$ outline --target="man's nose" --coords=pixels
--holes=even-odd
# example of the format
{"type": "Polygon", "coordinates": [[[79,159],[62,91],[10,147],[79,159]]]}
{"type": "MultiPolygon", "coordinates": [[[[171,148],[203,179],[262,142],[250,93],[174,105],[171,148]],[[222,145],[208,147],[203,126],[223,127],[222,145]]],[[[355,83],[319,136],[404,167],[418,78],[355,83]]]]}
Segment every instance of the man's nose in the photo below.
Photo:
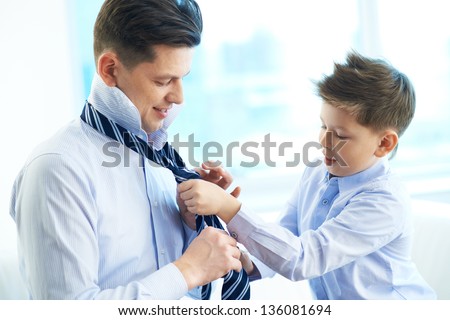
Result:
{"type": "Polygon", "coordinates": [[[181,79],[177,79],[173,81],[173,85],[168,95],[167,100],[169,100],[169,102],[177,104],[182,104],[184,99],[183,94],[183,88],[182,81],[181,79]]]}

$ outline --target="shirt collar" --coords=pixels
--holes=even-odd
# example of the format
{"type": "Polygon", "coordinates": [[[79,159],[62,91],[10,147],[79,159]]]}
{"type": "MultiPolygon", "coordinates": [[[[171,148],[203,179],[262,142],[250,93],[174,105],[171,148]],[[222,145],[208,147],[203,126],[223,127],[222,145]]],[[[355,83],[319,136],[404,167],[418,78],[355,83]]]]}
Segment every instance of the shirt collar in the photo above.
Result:
{"type": "Polygon", "coordinates": [[[91,92],[88,98],[88,102],[96,109],[110,119],[128,130],[135,135],[147,141],[156,149],[160,150],[167,141],[168,137],[167,129],[175,119],[182,107],[181,105],[173,105],[164,121],[162,128],[154,132],[147,134],[142,128],[140,115],[138,110],[132,102],[121,90],[116,87],[110,87],[106,85],[99,75],[95,73],[91,88],[91,92]]]}
{"type": "Polygon", "coordinates": [[[356,186],[367,183],[368,181],[372,181],[376,179],[381,176],[387,175],[390,171],[390,165],[389,160],[385,157],[383,157],[377,161],[377,162],[367,169],[353,175],[344,177],[334,177],[330,179],[328,177],[328,172],[325,165],[321,166],[324,168],[324,180],[329,181],[337,180],[339,189],[342,192],[350,189],[356,186]]]}

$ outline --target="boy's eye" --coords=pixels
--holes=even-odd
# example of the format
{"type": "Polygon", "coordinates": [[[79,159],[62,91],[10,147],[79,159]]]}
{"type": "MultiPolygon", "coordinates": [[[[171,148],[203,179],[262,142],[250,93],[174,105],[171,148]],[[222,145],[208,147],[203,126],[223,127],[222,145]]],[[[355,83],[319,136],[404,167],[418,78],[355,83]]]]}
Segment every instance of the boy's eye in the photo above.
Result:
{"type": "MultiPolygon", "coordinates": [[[[341,135],[334,131],[330,131],[331,134],[337,138],[341,140],[343,140],[350,139],[346,136],[341,135]]],[[[322,124],[320,128],[322,129],[320,130],[327,130],[327,128],[325,124],[322,124]]]]}

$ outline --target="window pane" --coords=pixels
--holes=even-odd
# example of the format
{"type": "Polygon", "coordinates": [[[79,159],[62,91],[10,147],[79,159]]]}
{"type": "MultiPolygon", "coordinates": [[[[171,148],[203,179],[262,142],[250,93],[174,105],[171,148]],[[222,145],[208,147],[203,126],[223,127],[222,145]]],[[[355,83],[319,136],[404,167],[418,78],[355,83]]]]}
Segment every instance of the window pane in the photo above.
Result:
{"type": "MultiPolygon", "coordinates": [[[[410,77],[416,89],[417,106],[415,119],[401,140],[399,150],[392,164],[406,180],[414,197],[450,202],[450,128],[447,124],[450,119],[450,31],[445,14],[444,2],[435,0],[423,2],[377,0],[313,1],[280,0],[276,2],[261,0],[231,0],[224,2],[198,0],[204,19],[204,31],[201,45],[197,48],[191,73],[185,80],[185,105],[183,111],[170,129],[170,140],[182,142],[180,152],[192,167],[207,159],[220,160],[235,177],[235,181],[244,187],[242,197],[259,210],[269,211],[280,208],[288,197],[305,164],[320,153],[313,145],[308,148],[308,143],[317,141],[320,101],[314,94],[312,81],[332,71],[333,61],[342,61],[349,50],[353,49],[371,56],[385,58],[410,77]]],[[[92,27],[102,0],[88,2],[73,1],[78,13],[76,17],[86,97],[94,69],[92,54],[92,27]]]]}
{"type": "Polygon", "coordinates": [[[409,179],[413,195],[420,198],[450,202],[450,128],[448,124],[450,116],[450,30],[446,13],[445,2],[433,0],[429,1],[397,1],[379,0],[379,31],[383,55],[389,59],[392,63],[409,76],[415,86],[417,99],[416,114],[412,124],[401,139],[399,152],[396,159],[393,163],[409,179]]]}

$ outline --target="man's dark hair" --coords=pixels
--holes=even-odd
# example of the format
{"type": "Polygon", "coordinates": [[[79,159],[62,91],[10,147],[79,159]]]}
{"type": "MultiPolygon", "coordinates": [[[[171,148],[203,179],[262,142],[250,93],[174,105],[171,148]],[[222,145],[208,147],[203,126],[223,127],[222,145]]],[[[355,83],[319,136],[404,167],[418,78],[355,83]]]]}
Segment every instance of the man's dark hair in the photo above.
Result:
{"type": "Polygon", "coordinates": [[[151,62],[155,59],[154,45],[166,45],[174,47],[196,47],[200,42],[203,25],[201,12],[197,3],[193,0],[106,0],[102,6],[97,18],[94,29],[94,52],[96,63],[102,53],[108,50],[114,51],[125,66],[130,69],[142,62],[151,62]]]}

